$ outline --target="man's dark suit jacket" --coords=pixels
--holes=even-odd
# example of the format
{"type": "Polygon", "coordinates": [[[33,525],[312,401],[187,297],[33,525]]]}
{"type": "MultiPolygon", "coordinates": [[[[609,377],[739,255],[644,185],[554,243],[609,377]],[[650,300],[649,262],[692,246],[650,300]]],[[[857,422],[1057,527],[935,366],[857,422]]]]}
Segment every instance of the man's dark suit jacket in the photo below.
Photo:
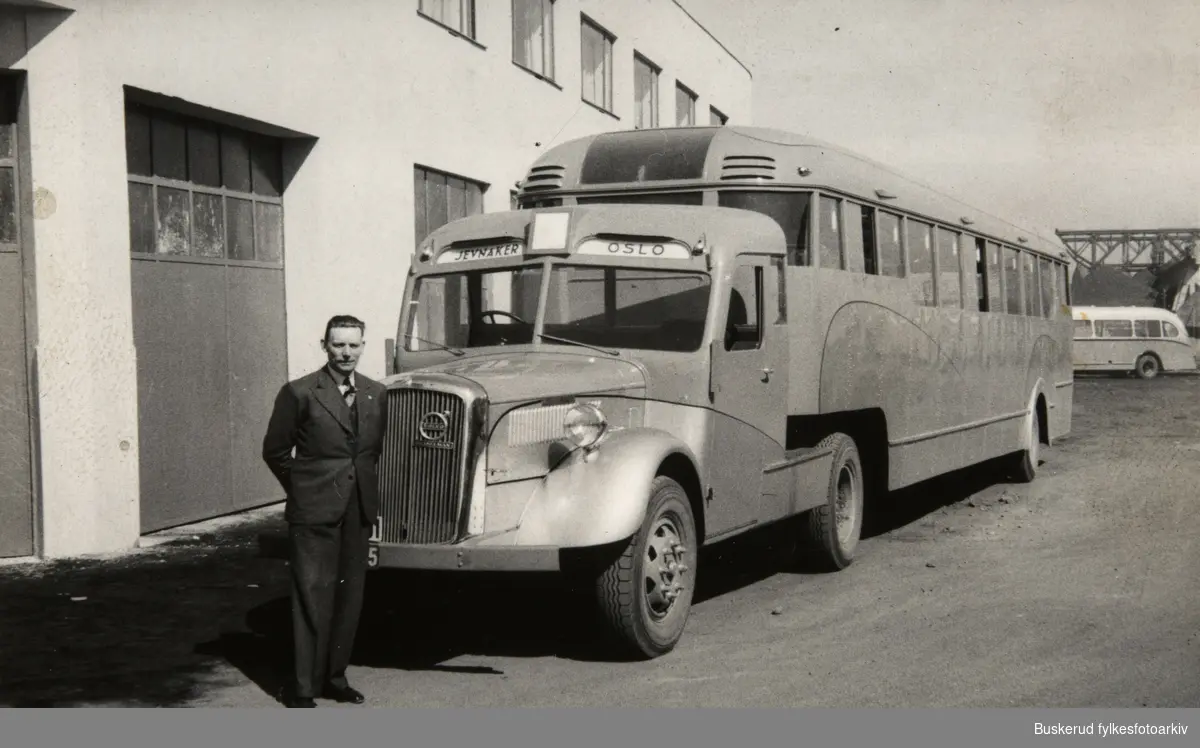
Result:
{"type": "Polygon", "coordinates": [[[284,385],[279,392],[263,443],[263,458],[286,492],[285,521],[294,524],[336,524],[343,516],[352,497],[358,496],[366,521],[373,523],[378,514],[379,502],[377,468],[386,422],[386,387],[358,372],[354,374],[358,420],[357,437],[350,419],[351,412],[328,369],[324,368],[284,385]]]}

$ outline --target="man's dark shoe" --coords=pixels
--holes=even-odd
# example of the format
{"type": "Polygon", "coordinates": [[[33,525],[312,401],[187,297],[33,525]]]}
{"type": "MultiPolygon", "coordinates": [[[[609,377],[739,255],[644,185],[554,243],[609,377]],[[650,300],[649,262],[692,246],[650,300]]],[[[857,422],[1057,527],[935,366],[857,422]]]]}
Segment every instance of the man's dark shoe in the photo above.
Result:
{"type": "Polygon", "coordinates": [[[290,696],[285,699],[285,706],[288,708],[316,708],[316,703],[312,698],[306,697],[290,696]]]}
{"type": "Polygon", "coordinates": [[[325,689],[323,697],[342,703],[362,704],[365,700],[364,695],[350,686],[340,687],[329,685],[325,689]]]}

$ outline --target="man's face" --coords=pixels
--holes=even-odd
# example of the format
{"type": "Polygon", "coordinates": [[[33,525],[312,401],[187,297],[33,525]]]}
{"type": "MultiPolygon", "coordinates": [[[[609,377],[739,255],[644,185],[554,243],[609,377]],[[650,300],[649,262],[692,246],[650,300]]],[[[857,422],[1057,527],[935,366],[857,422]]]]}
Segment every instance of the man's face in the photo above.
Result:
{"type": "Polygon", "coordinates": [[[327,354],[331,368],[345,376],[353,372],[361,355],[363,348],[363,338],[362,331],[357,328],[334,327],[329,333],[328,339],[324,341],[323,346],[327,354]]]}

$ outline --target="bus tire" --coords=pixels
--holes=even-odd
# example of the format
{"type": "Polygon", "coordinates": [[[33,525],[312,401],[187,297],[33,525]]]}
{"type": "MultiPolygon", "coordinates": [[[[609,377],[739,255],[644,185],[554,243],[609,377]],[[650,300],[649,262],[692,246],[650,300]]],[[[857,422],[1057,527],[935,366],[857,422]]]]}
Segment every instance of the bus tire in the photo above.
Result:
{"type": "Polygon", "coordinates": [[[808,560],[827,570],[836,571],[844,569],[853,562],[862,531],[864,507],[864,474],[859,450],[851,437],[841,433],[835,433],[825,438],[817,445],[817,449],[833,448],[833,456],[825,503],[807,512],[802,522],[802,548],[808,560]]]}
{"type": "Polygon", "coordinates": [[[1035,404],[1026,420],[1026,442],[1028,446],[1016,456],[1014,468],[1014,476],[1020,483],[1030,483],[1035,479],[1040,460],[1040,448],[1041,444],[1040,431],[1040,417],[1038,408],[1035,404]]]}
{"type": "Polygon", "coordinates": [[[1160,365],[1158,360],[1153,354],[1145,353],[1138,358],[1135,364],[1135,372],[1138,377],[1142,379],[1147,380],[1155,378],[1160,370],[1160,365]]]}
{"type": "Polygon", "coordinates": [[[629,541],[621,555],[605,568],[596,579],[595,594],[602,618],[623,648],[644,659],[652,659],[673,650],[681,637],[688,618],[695,588],[695,571],[698,564],[698,545],[695,519],[686,493],[680,484],[667,476],[657,476],[651,486],[647,511],[641,527],[629,541]]]}

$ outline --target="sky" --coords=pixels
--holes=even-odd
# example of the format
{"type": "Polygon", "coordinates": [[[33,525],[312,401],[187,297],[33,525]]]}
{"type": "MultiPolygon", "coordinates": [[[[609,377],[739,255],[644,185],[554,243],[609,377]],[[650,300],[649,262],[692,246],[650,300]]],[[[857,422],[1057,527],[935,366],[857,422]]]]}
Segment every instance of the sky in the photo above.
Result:
{"type": "Polygon", "coordinates": [[[786,129],[829,141],[890,165],[977,207],[1040,231],[1200,227],[1200,0],[732,0],[681,0],[684,6],[753,71],[753,125],[786,129]]]}

